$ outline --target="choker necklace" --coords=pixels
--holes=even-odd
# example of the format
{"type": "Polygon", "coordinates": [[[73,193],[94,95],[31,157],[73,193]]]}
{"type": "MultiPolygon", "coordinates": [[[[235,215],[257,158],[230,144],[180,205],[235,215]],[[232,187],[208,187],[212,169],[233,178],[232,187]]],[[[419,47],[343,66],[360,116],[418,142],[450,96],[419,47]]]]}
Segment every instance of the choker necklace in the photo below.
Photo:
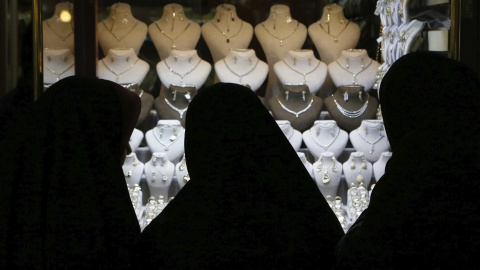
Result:
{"type": "Polygon", "coordinates": [[[295,33],[299,26],[299,22],[297,20],[297,24],[295,28],[292,32],[285,36],[281,38],[275,35],[268,30],[263,22],[260,24],[263,26],[267,33],[268,33],[273,37],[279,40],[280,42],[280,46],[283,46],[283,40],[287,39],[288,38],[295,33]]]}
{"type": "MultiPolygon", "coordinates": [[[[136,168],[138,164],[140,164],[140,162],[138,162],[134,157],[134,160],[132,164],[131,165],[133,166],[132,170],[128,170],[126,173],[124,169],[123,172],[125,177],[130,178],[133,174],[133,172],[136,168]]],[[[123,165],[122,168],[123,170],[123,165]]]]}
{"type": "Polygon", "coordinates": [[[284,60],[282,60],[287,66],[289,68],[293,71],[303,76],[304,83],[308,82],[307,81],[306,79],[306,75],[308,75],[315,71],[319,66],[321,62],[322,61],[318,61],[318,64],[310,71],[305,73],[299,72],[301,71],[296,70],[292,67],[284,60]]]}
{"type": "Polygon", "coordinates": [[[116,75],[116,81],[118,84],[121,75],[122,75],[133,68],[139,60],[141,58],[137,58],[133,64],[125,70],[123,72],[117,73],[113,70],[105,63],[104,59],[101,60],[105,67],[112,73],[116,75]]]}
{"type": "Polygon", "coordinates": [[[168,99],[164,97],[166,103],[170,108],[178,113],[179,113],[181,119],[182,117],[183,119],[183,115],[188,109],[188,105],[186,108],[182,109],[180,109],[176,107],[167,100],[168,99]]]}
{"type": "Polygon", "coordinates": [[[184,78],[196,69],[201,62],[203,60],[200,58],[196,65],[190,70],[187,72],[183,74],[177,72],[170,67],[167,62],[166,59],[163,61],[166,66],[169,70],[169,71],[178,76],[181,78],[181,83],[183,83],[184,78]]]}
{"type": "Polygon", "coordinates": [[[361,135],[361,134],[358,130],[357,128],[357,132],[360,137],[366,142],[371,145],[371,147],[369,152],[371,155],[374,151],[374,145],[380,141],[383,137],[385,137],[384,135],[380,135],[380,136],[376,141],[372,142],[371,142],[361,135]]]}
{"type": "MultiPolygon", "coordinates": [[[[328,170],[333,164],[332,171],[336,173],[338,170],[335,163],[335,157],[332,156],[332,161],[330,165],[326,167],[324,172],[323,174],[322,181],[324,184],[328,184],[330,181],[330,176],[328,172],[328,170]]],[[[317,166],[317,172],[319,172],[323,169],[322,167],[323,157],[321,157],[317,166]]]]}
{"type": "Polygon", "coordinates": [[[58,73],[52,69],[49,68],[45,66],[45,67],[47,70],[57,76],[56,81],[59,81],[60,80],[60,76],[70,69],[76,64],[74,63],[68,67],[64,70],[62,72],[58,73]]]}
{"type": "Polygon", "coordinates": [[[153,134],[156,139],[160,144],[164,146],[164,150],[167,151],[169,151],[169,147],[176,142],[178,138],[182,135],[185,130],[183,128],[179,135],[174,135],[171,137],[170,138],[171,143],[169,144],[165,144],[165,143],[161,141],[160,136],[155,133],[155,129],[156,131],[155,127],[153,130],[153,134]]]}
{"type": "Polygon", "coordinates": [[[167,38],[171,41],[171,44],[170,48],[172,49],[176,49],[176,45],[175,42],[180,36],[184,34],[191,24],[193,22],[190,20],[186,27],[184,29],[179,35],[174,38],[173,38],[169,36],[162,30],[158,24],[158,22],[155,22],[155,24],[161,33],[167,38]]]}
{"type": "Polygon", "coordinates": [[[232,73],[238,77],[239,77],[239,83],[242,83],[242,78],[245,76],[249,74],[255,70],[259,62],[259,60],[257,57],[257,62],[255,64],[252,69],[242,74],[239,74],[232,70],[230,66],[227,63],[224,57],[223,61],[228,70],[232,73]]]}
{"type": "Polygon", "coordinates": [[[212,21],[209,22],[213,25],[214,25],[215,28],[226,38],[226,42],[229,43],[231,38],[232,38],[236,36],[241,32],[243,26],[243,22],[244,21],[240,20],[240,27],[238,31],[238,32],[231,36],[227,36],[225,32],[224,32],[212,21]]]}
{"type": "Polygon", "coordinates": [[[131,33],[135,28],[139,22],[138,19],[135,24],[128,32],[123,35],[119,36],[114,33],[113,34],[113,29],[114,23],[112,23],[112,27],[110,30],[107,26],[104,20],[102,22],[105,27],[107,30],[109,32],[116,38],[118,42],[119,42],[131,33]]]}
{"type": "Polygon", "coordinates": [[[289,109],[281,103],[282,102],[278,99],[278,95],[277,98],[277,100],[278,102],[285,111],[289,113],[294,114],[298,119],[299,115],[305,112],[310,109],[311,106],[313,102],[313,97],[312,99],[308,105],[303,109],[297,112],[294,111],[289,109]]]}
{"type": "Polygon", "coordinates": [[[317,141],[315,136],[312,133],[312,127],[309,131],[312,138],[315,143],[320,146],[326,151],[336,140],[338,138],[340,131],[340,127],[338,130],[332,141],[328,144],[323,145],[319,142],[317,141]]]}
{"type": "MultiPolygon", "coordinates": [[[[364,113],[368,105],[369,99],[369,94],[365,103],[359,110],[354,111],[350,111],[345,109],[339,104],[337,102],[334,97],[334,101],[338,110],[345,116],[349,118],[357,118],[364,113]]],[[[333,98],[333,95],[332,96],[333,98]]]]}
{"type": "Polygon", "coordinates": [[[63,41],[64,41],[73,34],[73,28],[72,31],[67,34],[68,35],[63,36],[59,34],[55,31],[54,30],[50,25],[48,21],[49,20],[45,20],[46,24],[48,27],[52,32],[54,34],[60,39],[63,41]]]}
{"type": "Polygon", "coordinates": [[[347,21],[347,22],[345,26],[336,36],[332,35],[324,29],[320,22],[320,20],[317,22],[322,30],[328,35],[334,38],[334,41],[335,43],[339,41],[338,38],[344,31],[347,27],[350,21],[347,21]]]}
{"type": "Polygon", "coordinates": [[[345,71],[352,75],[353,75],[353,85],[357,85],[358,84],[356,80],[356,76],[365,70],[372,64],[373,60],[371,60],[367,66],[363,67],[363,63],[362,65],[362,69],[359,72],[355,73],[354,73],[350,71],[346,68],[344,68],[336,59],[336,62],[339,66],[341,68],[345,71]]]}

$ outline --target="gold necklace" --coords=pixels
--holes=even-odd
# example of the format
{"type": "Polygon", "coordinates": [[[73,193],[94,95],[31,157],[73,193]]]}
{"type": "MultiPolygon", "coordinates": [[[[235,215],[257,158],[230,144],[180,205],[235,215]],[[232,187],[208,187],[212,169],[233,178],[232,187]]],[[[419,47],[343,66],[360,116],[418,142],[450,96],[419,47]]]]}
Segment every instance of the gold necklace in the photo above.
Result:
{"type": "MultiPolygon", "coordinates": [[[[332,171],[333,172],[337,172],[338,170],[335,163],[335,157],[332,156],[332,161],[330,165],[326,167],[322,177],[322,181],[324,184],[328,184],[330,181],[330,176],[328,172],[328,170],[333,164],[332,171]]],[[[319,172],[323,169],[322,166],[323,160],[323,156],[322,156],[319,161],[318,165],[317,166],[317,172],[319,172]]]]}
{"type": "Polygon", "coordinates": [[[112,24],[112,25],[111,29],[108,28],[105,22],[105,20],[101,21],[107,30],[109,32],[116,38],[119,43],[123,38],[124,38],[130,34],[135,28],[137,25],[139,21],[137,20],[135,24],[126,34],[119,36],[114,33],[113,32],[114,21],[112,24]]]}
{"type": "Polygon", "coordinates": [[[173,38],[167,35],[160,27],[156,21],[155,24],[161,33],[171,41],[172,45],[171,44],[171,49],[175,49],[176,47],[175,40],[179,38],[180,36],[184,34],[191,24],[193,22],[190,20],[186,27],[184,29],[177,37],[173,38]]]}
{"type": "Polygon", "coordinates": [[[45,20],[46,24],[48,27],[52,32],[55,35],[60,39],[63,41],[64,41],[73,34],[73,28],[71,32],[64,36],[61,35],[56,32],[50,25],[48,21],[49,20],[45,20]]]}
{"type": "Polygon", "coordinates": [[[168,179],[167,175],[169,167],[169,163],[167,162],[165,170],[165,172],[162,172],[156,165],[152,166],[162,175],[162,179],[163,181],[167,181],[168,179]]]}
{"type": "Polygon", "coordinates": [[[121,75],[122,75],[133,68],[139,60],[141,58],[137,58],[135,62],[129,67],[124,71],[120,73],[117,73],[113,70],[105,63],[104,59],[101,60],[105,67],[111,72],[116,75],[116,81],[118,84],[121,75]]]}
{"type": "MultiPolygon", "coordinates": [[[[133,170],[134,172],[138,164],[140,164],[140,162],[138,162],[134,157],[134,160],[132,164],[130,164],[134,167],[132,169],[127,171],[126,173],[125,170],[123,170],[125,178],[126,177],[129,178],[133,175],[133,170]]],[[[122,168],[123,169],[123,165],[122,168]]]]}
{"type": "Polygon", "coordinates": [[[243,22],[244,21],[240,20],[240,27],[238,31],[238,32],[231,36],[227,36],[225,32],[224,32],[212,21],[209,22],[226,38],[226,42],[229,43],[231,38],[235,37],[236,36],[241,32],[243,26],[243,22]]]}
{"type": "Polygon", "coordinates": [[[261,24],[264,28],[268,34],[269,34],[273,37],[279,40],[280,42],[280,46],[283,46],[283,40],[287,39],[288,38],[295,33],[299,26],[299,22],[297,20],[297,24],[293,31],[287,35],[281,38],[277,36],[270,32],[263,22],[261,24]]]}
{"type": "Polygon", "coordinates": [[[46,69],[57,76],[56,81],[59,81],[60,80],[60,76],[70,69],[76,64],[74,63],[68,67],[64,70],[62,72],[58,73],[52,69],[51,69],[46,66],[45,67],[46,69]]]}
{"type": "Polygon", "coordinates": [[[332,35],[324,29],[320,22],[320,21],[319,19],[318,23],[321,29],[328,35],[334,38],[334,42],[338,42],[339,41],[338,38],[344,31],[348,26],[350,21],[347,21],[347,22],[345,26],[336,36],[332,35]]]}

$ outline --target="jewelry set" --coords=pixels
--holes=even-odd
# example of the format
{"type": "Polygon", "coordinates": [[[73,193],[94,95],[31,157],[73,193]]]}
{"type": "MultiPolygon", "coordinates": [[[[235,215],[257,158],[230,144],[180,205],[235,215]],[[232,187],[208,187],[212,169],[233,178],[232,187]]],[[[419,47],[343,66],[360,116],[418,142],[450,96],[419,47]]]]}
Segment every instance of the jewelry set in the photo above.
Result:
{"type": "Polygon", "coordinates": [[[335,158],[333,155],[331,158],[331,163],[327,167],[323,168],[323,155],[320,159],[316,169],[318,173],[319,172],[322,171],[324,168],[325,170],[323,174],[322,179],[323,184],[328,184],[330,181],[330,173],[329,175],[328,170],[331,166],[332,167],[331,171],[334,173],[337,173],[338,171],[337,166],[336,168],[335,158]]]}
{"type": "Polygon", "coordinates": [[[320,122],[320,123],[315,124],[318,126],[316,130],[316,134],[315,137],[311,131],[315,128],[313,127],[309,129],[309,133],[315,143],[316,144],[321,147],[326,151],[327,151],[330,146],[336,141],[340,133],[340,128],[336,128],[336,124],[330,125],[332,124],[327,123],[325,124],[320,122]],[[332,139],[329,143],[323,144],[319,141],[318,140],[321,130],[327,130],[325,129],[330,129],[330,133],[332,137],[332,139]],[[331,126],[331,127],[328,126],[332,125],[331,126]]]}
{"type": "Polygon", "coordinates": [[[169,151],[170,146],[174,144],[183,134],[186,131],[182,127],[172,127],[168,125],[162,125],[162,126],[154,128],[153,130],[153,134],[156,140],[163,146],[165,151],[169,151]],[[173,133],[168,139],[170,143],[165,143],[162,141],[163,133],[165,129],[171,129],[173,128],[173,133]],[[178,128],[182,129],[181,130],[180,133],[178,133],[178,128]]]}

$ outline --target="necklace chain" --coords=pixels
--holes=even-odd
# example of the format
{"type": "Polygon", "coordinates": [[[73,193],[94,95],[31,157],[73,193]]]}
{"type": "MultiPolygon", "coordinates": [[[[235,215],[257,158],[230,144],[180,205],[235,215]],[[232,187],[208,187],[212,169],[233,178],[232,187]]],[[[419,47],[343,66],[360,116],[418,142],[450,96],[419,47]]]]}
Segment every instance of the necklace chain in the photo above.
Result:
{"type": "Polygon", "coordinates": [[[278,96],[277,95],[277,100],[280,105],[285,111],[295,115],[297,119],[299,116],[299,115],[305,112],[310,109],[311,106],[313,102],[313,97],[312,99],[308,105],[303,109],[297,112],[294,111],[289,109],[283,104],[282,103],[278,98],[278,96]]]}
{"type": "Polygon", "coordinates": [[[110,30],[107,26],[105,22],[105,20],[101,21],[107,30],[109,32],[116,38],[118,42],[119,42],[131,33],[135,28],[138,25],[139,21],[137,20],[133,27],[126,33],[123,35],[119,36],[114,33],[113,30],[114,23],[112,23],[112,27],[110,30]]]}
{"type": "Polygon", "coordinates": [[[164,98],[167,105],[172,109],[178,113],[179,113],[181,119],[182,117],[183,119],[183,114],[188,110],[188,106],[185,108],[184,109],[180,109],[176,107],[168,101],[166,97],[164,98]]]}
{"type": "Polygon", "coordinates": [[[256,68],[259,62],[259,60],[257,57],[257,61],[253,67],[253,68],[246,72],[242,74],[239,74],[232,70],[230,66],[229,66],[224,57],[223,61],[228,70],[232,73],[238,77],[239,77],[239,83],[242,83],[242,78],[247,75],[254,71],[256,68]]]}
{"type": "MultiPolygon", "coordinates": [[[[134,160],[132,164],[130,164],[134,167],[132,169],[127,171],[126,173],[125,170],[123,170],[124,174],[125,177],[130,178],[133,174],[133,173],[135,170],[138,164],[139,166],[140,162],[134,157],[134,160]]],[[[122,169],[124,169],[123,167],[125,166],[122,166],[122,169]]]]}
{"type": "Polygon", "coordinates": [[[172,45],[171,44],[171,49],[176,49],[176,47],[175,40],[179,38],[180,36],[184,34],[191,24],[193,22],[190,20],[186,27],[184,29],[179,35],[174,38],[171,37],[166,34],[159,25],[158,22],[155,22],[155,24],[161,33],[171,41],[172,45]]]}
{"type": "Polygon", "coordinates": [[[229,43],[231,38],[235,37],[236,36],[241,32],[243,26],[243,22],[244,21],[240,20],[240,26],[239,30],[235,34],[231,36],[227,36],[225,32],[224,32],[212,21],[209,22],[226,38],[226,42],[229,43]]]}
{"type": "Polygon", "coordinates": [[[172,69],[168,63],[167,64],[167,59],[166,59],[163,61],[166,66],[169,70],[169,71],[178,76],[181,78],[181,83],[183,83],[184,78],[196,69],[201,62],[203,60],[200,58],[196,65],[190,70],[183,74],[180,73],[172,69]]]}
{"type": "Polygon", "coordinates": [[[132,65],[125,70],[119,73],[117,73],[112,69],[105,63],[104,59],[102,59],[102,62],[107,69],[111,72],[116,75],[116,81],[118,84],[121,75],[122,75],[133,68],[140,59],[141,58],[137,58],[132,65]]]}
{"type": "Polygon", "coordinates": [[[371,154],[373,153],[375,149],[374,150],[374,145],[380,141],[383,137],[385,137],[384,135],[380,135],[380,137],[378,139],[373,142],[371,142],[361,135],[361,134],[358,130],[357,128],[357,132],[360,137],[361,138],[366,142],[371,145],[371,147],[369,153],[371,154]]]}
{"type": "Polygon", "coordinates": [[[373,60],[371,59],[368,65],[362,68],[359,72],[355,73],[354,73],[350,71],[346,68],[343,67],[337,59],[336,62],[339,66],[341,68],[345,71],[352,75],[353,75],[353,85],[357,85],[358,84],[356,80],[356,76],[365,70],[372,64],[373,60]]]}
{"type": "Polygon", "coordinates": [[[280,46],[283,46],[283,40],[287,39],[288,38],[295,33],[298,28],[300,24],[297,20],[297,24],[293,31],[287,35],[281,38],[275,35],[265,26],[265,25],[263,21],[261,24],[264,28],[268,34],[269,34],[273,37],[279,40],[280,42],[280,46]]]}
{"type": "MultiPolygon", "coordinates": [[[[360,109],[355,111],[351,111],[347,110],[340,105],[334,98],[334,101],[338,110],[345,116],[349,118],[357,118],[364,113],[368,105],[369,99],[369,94],[365,103],[360,109]]],[[[333,95],[332,96],[333,98],[333,95]]]]}
{"type": "Polygon", "coordinates": [[[318,61],[317,65],[310,71],[305,73],[303,73],[297,70],[292,67],[284,60],[282,60],[287,66],[289,68],[293,71],[303,76],[304,82],[307,82],[306,77],[306,75],[308,75],[314,72],[319,66],[321,62],[322,61],[318,61]]]}
{"type": "Polygon", "coordinates": [[[347,27],[348,26],[350,21],[347,21],[346,25],[345,26],[336,36],[332,35],[324,29],[320,22],[320,20],[317,22],[322,30],[328,35],[334,38],[334,42],[338,42],[339,41],[338,38],[344,31],[347,27]]]}
{"type": "Polygon", "coordinates": [[[59,81],[60,80],[60,76],[66,72],[70,69],[76,64],[74,63],[71,64],[71,65],[64,70],[62,72],[58,73],[54,70],[49,68],[46,66],[45,67],[47,70],[57,76],[56,81],[59,81]]]}
{"type": "Polygon", "coordinates": [[[182,135],[185,130],[183,128],[179,135],[175,136],[175,137],[170,144],[166,144],[163,142],[161,140],[157,134],[155,132],[155,128],[153,131],[153,134],[156,139],[160,144],[164,146],[164,150],[167,151],[169,151],[169,147],[175,143],[180,136],[182,136],[182,135]]]}
{"type": "MultiPolygon", "coordinates": [[[[52,32],[53,33],[59,38],[63,41],[64,41],[73,34],[73,28],[72,31],[67,34],[68,35],[63,36],[57,33],[50,25],[48,21],[49,20],[45,20],[46,24],[48,27],[52,32]]],[[[71,27],[71,24],[70,25],[71,27]]]]}
{"type": "Polygon", "coordinates": [[[158,165],[153,165],[153,169],[154,167],[156,171],[160,172],[160,173],[162,176],[162,180],[164,181],[168,180],[167,174],[169,169],[169,162],[167,162],[166,165],[165,172],[163,172],[156,166],[158,165]]]}
{"type": "Polygon", "coordinates": [[[337,139],[339,135],[340,131],[340,129],[338,129],[335,136],[332,141],[328,144],[323,145],[319,142],[317,141],[315,136],[314,136],[312,132],[312,127],[309,131],[312,138],[315,143],[320,146],[326,151],[337,139]]]}

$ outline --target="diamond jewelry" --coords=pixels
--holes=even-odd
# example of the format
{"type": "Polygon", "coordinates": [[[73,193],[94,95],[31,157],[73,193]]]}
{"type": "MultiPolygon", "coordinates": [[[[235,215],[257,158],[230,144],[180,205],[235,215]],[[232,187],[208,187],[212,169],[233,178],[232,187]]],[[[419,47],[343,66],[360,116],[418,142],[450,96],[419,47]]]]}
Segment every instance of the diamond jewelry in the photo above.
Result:
{"type": "MultiPolygon", "coordinates": [[[[369,96],[368,94],[367,99],[363,106],[358,110],[354,111],[350,111],[345,109],[334,99],[334,101],[338,110],[345,116],[349,118],[357,118],[363,114],[366,109],[368,105],[369,100],[369,96]]],[[[333,95],[332,96],[333,98],[333,95]]]]}
{"type": "Polygon", "coordinates": [[[227,63],[224,57],[223,61],[228,70],[236,76],[239,77],[239,83],[242,83],[242,78],[247,75],[254,71],[256,68],[259,62],[259,60],[257,57],[257,61],[253,67],[253,68],[246,72],[242,74],[239,74],[232,70],[230,66],[227,63]]]}
{"type": "Polygon", "coordinates": [[[364,66],[362,63],[362,68],[359,72],[355,73],[354,73],[350,71],[348,65],[346,68],[342,66],[338,60],[336,60],[336,62],[340,68],[341,68],[345,71],[352,75],[353,75],[353,85],[357,85],[358,84],[356,80],[356,76],[367,69],[372,64],[373,60],[371,59],[368,65],[364,66]]]}
{"type": "Polygon", "coordinates": [[[181,133],[175,136],[170,138],[171,143],[169,144],[165,144],[161,139],[162,134],[158,135],[155,132],[156,129],[153,129],[153,134],[155,138],[160,144],[164,146],[164,150],[167,151],[169,151],[169,147],[175,143],[181,136],[184,132],[186,130],[182,129],[181,133]]]}
{"type": "MultiPolygon", "coordinates": [[[[224,32],[212,21],[209,22],[226,38],[226,42],[229,43],[230,43],[230,39],[236,36],[241,32],[243,26],[243,22],[244,21],[240,20],[240,27],[237,33],[234,34],[230,36],[227,36],[225,32],[224,32]]],[[[229,32],[229,29],[228,30],[229,32]]]]}
{"type": "Polygon", "coordinates": [[[319,142],[317,141],[315,136],[312,133],[313,126],[310,130],[309,128],[309,132],[314,142],[321,147],[326,151],[336,140],[338,138],[340,131],[340,127],[336,133],[335,137],[333,139],[330,143],[323,145],[319,142]]]}
{"type": "Polygon", "coordinates": [[[360,137],[361,138],[366,142],[371,145],[371,147],[369,153],[371,154],[373,153],[375,149],[374,148],[375,144],[378,143],[381,139],[385,137],[384,135],[380,133],[380,137],[379,138],[372,142],[368,140],[364,137],[361,134],[358,130],[357,128],[357,132],[360,137]]]}
{"type": "Polygon", "coordinates": [[[45,65],[45,69],[47,69],[47,70],[57,76],[56,81],[59,81],[60,80],[60,76],[66,72],[74,66],[75,65],[74,63],[61,72],[57,73],[55,70],[51,69],[46,66],[45,65]]]}
{"type": "MultiPolygon", "coordinates": [[[[280,46],[283,46],[283,41],[288,38],[295,33],[299,26],[299,22],[297,20],[297,24],[295,28],[292,32],[281,38],[277,36],[270,32],[263,22],[260,24],[263,26],[267,33],[268,33],[273,37],[279,40],[280,42],[280,46]]],[[[275,26],[274,29],[275,31],[275,26]]]]}
{"type": "Polygon", "coordinates": [[[113,21],[111,29],[108,28],[105,22],[105,20],[101,21],[107,30],[109,32],[116,38],[118,42],[119,42],[131,33],[135,28],[138,25],[139,21],[137,20],[136,22],[130,30],[124,34],[119,36],[113,32],[114,23],[113,21]]]}
{"type": "Polygon", "coordinates": [[[297,70],[292,67],[284,60],[282,60],[287,66],[289,68],[293,71],[303,76],[304,83],[306,83],[307,82],[306,77],[306,75],[308,75],[315,71],[319,66],[321,62],[322,61],[318,61],[317,65],[310,71],[305,73],[303,73],[297,70]]]}
{"type": "Polygon", "coordinates": [[[105,63],[104,59],[101,60],[103,64],[109,71],[115,75],[116,75],[116,81],[118,84],[121,75],[122,75],[132,69],[140,59],[141,58],[137,58],[133,64],[125,70],[119,73],[117,73],[113,70],[105,63]]]}
{"type": "MultiPolygon", "coordinates": [[[[193,22],[190,20],[189,22],[182,32],[174,38],[171,37],[166,34],[159,25],[158,22],[155,22],[155,24],[161,33],[167,38],[171,41],[171,49],[176,49],[176,45],[175,43],[176,39],[177,39],[184,34],[191,24],[193,22]]],[[[173,25],[172,26],[173,28],[173,25]]]]}
{"type": "Polygon", "coordinates": [[[287,112],[295,115],[297,119],[299,116],[299,115],[309,110],[313,102],[313,97],[312,99],[308,105],[303,109],[297,112],[294,111],[289,109],[284,105],[281,102],[278,98],[278,96],[277,95],[277,100],[281,107],[287,112]]]}
{"type": "Polygon", "coordinates": [[[172,69],[167,62],[166,59],[163,61],[162,61],[166,66],[169,70],[169,71],[178,76],[181,78],[181,83],[183,83],[184,78],[196,69],[201,62],[203,60],[200,58],[196,65],[190,70],[183,74],[180,73],[172,69]]]}
{"type": "Polygon", "coordinates": [[[334,42],[337,43],[339,41],[338,38],[345,30],[348,26],[350,21],[347,21],[346,25],[345,26],[338,34],[334,36],[335,35],[330,34],[330,30],[329,32],[330,26],[328,22],[327,21],[328,28],[328,32],[324,29],[319,20],[318,22],[317,22],[322,30],[328,35],[329,35],[329,36],[334,38],[334,42]]]}
{"type": "Polygon", "coordinates": [[[170,108],[178,113],[179,113],[181,119],[182,117],[183,119],[183,115],[188,109],[188,105],[186,108],[182,109],[180,109],[176,107],[167,100],[167,98],[164,98],[166,103],[170,108]]]}

